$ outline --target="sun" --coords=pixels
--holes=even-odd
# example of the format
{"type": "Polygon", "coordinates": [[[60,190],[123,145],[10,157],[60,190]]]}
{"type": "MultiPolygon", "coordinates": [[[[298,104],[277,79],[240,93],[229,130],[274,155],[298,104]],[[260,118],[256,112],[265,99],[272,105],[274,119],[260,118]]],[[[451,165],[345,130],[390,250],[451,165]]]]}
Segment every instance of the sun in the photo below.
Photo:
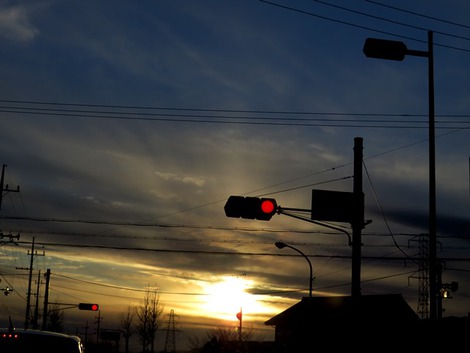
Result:
{"type": "Polygon", "coordinates": [[[205,288],[206,298],[203,308],[209,316],[226,320],[237,320],[237,315],[241,310],[244,316],[250,313],[262,311],[262,306],[257,300],[256,295],[247,293],[247,289],[253,286],[253,282],[244,278],[238,277],[227,277],[222,278],[215,283],[210,284],[205,288]]]}

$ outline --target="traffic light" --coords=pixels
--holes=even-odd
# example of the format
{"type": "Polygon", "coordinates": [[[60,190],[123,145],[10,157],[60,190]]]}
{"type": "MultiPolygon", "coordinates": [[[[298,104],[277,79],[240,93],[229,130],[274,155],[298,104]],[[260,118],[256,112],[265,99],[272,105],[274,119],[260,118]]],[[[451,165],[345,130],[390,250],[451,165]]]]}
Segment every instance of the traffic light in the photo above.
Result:
{"type": "Polygon", "coordinates": [[[246,197],[240,196],[230,196],[224,207],[225,213],[227,217],[251,219],[263,220],[267,221],[279,210],[275,199],[269,198],[246,197]]]}
{"type": "Polygon", "coordinates": [[[99,306],[98,304],[84,303],[79,303],[78,307],[80,311],[81,310],[99,311],[99,306]]]}

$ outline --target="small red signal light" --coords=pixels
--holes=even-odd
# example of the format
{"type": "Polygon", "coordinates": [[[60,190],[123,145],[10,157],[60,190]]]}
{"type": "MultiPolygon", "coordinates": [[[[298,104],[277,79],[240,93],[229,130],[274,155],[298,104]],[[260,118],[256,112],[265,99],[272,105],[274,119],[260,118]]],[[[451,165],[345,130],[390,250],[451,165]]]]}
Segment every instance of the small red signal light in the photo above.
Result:
{"type": "Polygon", "coordinates": [[[99,306],[98,304],[84,303],[80,303],[78,306],[79,310],[84,310],[97,311],[99,310],[99,306]]]}

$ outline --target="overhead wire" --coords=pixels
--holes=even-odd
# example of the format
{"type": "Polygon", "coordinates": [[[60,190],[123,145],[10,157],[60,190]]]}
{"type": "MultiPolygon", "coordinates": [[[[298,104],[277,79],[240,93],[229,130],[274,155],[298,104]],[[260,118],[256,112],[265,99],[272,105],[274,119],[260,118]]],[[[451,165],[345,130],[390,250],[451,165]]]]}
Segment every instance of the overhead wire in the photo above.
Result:
{"type": "MultiPolygon", "coordinates": [[[[167,253],[203,255],[245,256],[250,256],[289,257],[298,257],[298,254],[278,253],[266,252],[240,251],[228,250],[224,251],[218,250],[206,250],[184,249],[168,249],[131,246],[104,245],[90,244],[78,244],[62,243],[42,241],[37,241],[37,244],[53,247],[63,247],[80,248],[84,249],[89,248],[108,250],[137,251],[167,253]]],[[[361,258],[368,260],[391,261],[401,261],[413,258],[398,256],[364,256],[361,258]]],[[[351,255],[311,254],[306,254],[306,256],[314,258],[341,259],[351,259],[351,255]]],[[[466,262],[470,262],[470,258],[460,257],[442,257],[442,261],[466,262]]],[[[21,242],[27,244],[29,242],[21,242]]]]}
{"type": "Polygon", "coordinates": [[[373,184],[367,167],[364,160],[362,162],[367,178],[377,205],[386,227],[389,233],[390,237],[391,237],[396,248],[409,259],[411,260],[411,259],[407,253],[403,251],[403,250],[398,244],[393,233],[389,224],[386,217],[377,193],[373,184]]]}
{"type": "MultiPolygon", "coordinates": [[[[326,16],[321,15],[311,12],[290,6],[285,5],[271,1],[265,0],[258,0],[258,1],[290,11],[295,12],[325,20],[350,26],[361,29],[392,36],[410,40],[417,42],[424,43],[428,43],[424,40],[414,38],[409,36],[378,29],[341,20],[326,16]]],[[[456,50],[464,52],[470,52],[470,49],[463,48],[439,43],[434,43],[435,46],[456,50]]]]}
{"type": "MultiPolygon", "coordinates": [[[[325,1],[316,0],[312,0],[312,1],[328,6],[340,9],[349,12],[372,18],[391,23],[406,27],[420,30],[424,31],[428,31],[429,29],[422,27],[393,20],[379,16],[370,14],[364,12],[341,6],[334,4],[329,3],[325,1]]],[[[461,39],[463,40],[470,41],[470,37],[466,37],[452,34],[445,32],[433,30],[434,33],[439,34],[445,36],[461,39]]]]}
{"type": "Polygon", "coordinates": [[[436,17],[425,15],[424,14],[413,11],[408,10],[391,5],[382,3],[377,1],[369,0],[364,0],[373,4],[377,5],[391,9],[405,13],[414,15],[420,17],[448,24],[469,29],[470,29],[470,26],[465,24],[459,23],[455,21],[452,21],[443,19],[436,17]]]}
{"type": "MultiPolygon", "coordinates": [[[[176,108],[142,107],[140,109],[171,110],[171,113],[162,113],[158,112],[146,113],[139,112],[137,107],[133,107],[134,111],[122,111],[122,109],[129,109],[125,106],[113,106],[120,111],[66,109],[23,107],[0,107],[0,112],[13,114],[51,116],[66,118],[70,117],[94,119],[140,121],[149,121],[191,123],[219,124],[254,125],[287,126],[325,127],[340,127],[345,128],[352,127],[375,128],[412,129],[427,129],[427,120],[405,120],[357,119],[358,116],[367,117],[424,117],[424,115],[416,114],[353,113],[323,112],[303,112],[287,111],[283,112],[271,111],[245,111],[224,109],[226,113],[248,114],[252,115],[220,115],[218,110],[211,110],[191,108],[176,108]],[[306,116],[310,115],[337,116],[349,116],[355,119],[340,119],[304,117],[298,118],[299,115],[306,116]],[[183,111],[189,110],[210,112],[212,114],[191,114],[173,113],[178,110],[183,111]],[[278,117],[281,113],[284,117],[278,117]]],[[[436,119],[436,129],[470,129],[470,120],[441,120],[436,119]]],[[[440,115],[436,117],[470,118],[470,115],[440,115]]],[[[31,104],[26,101],[21,104],[31,104]]],[[[59,103],[45,103],[57,105],[59,103]]]]}

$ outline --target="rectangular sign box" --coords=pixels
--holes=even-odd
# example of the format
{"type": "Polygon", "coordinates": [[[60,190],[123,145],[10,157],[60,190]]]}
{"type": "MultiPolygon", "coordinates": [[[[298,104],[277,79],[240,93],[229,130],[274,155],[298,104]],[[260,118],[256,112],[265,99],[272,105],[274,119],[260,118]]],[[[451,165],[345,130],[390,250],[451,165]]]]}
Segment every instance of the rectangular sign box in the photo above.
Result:
{"type": "Polygon", "coordinates": [[[353,193],[351,192],[344,192],[324,190],[318,190],[312,189],[312,195],[311,218],[313,220],[333,221],[338,222],[347,222],[351,223],[353,219],[354,202],[353,193]]]}

